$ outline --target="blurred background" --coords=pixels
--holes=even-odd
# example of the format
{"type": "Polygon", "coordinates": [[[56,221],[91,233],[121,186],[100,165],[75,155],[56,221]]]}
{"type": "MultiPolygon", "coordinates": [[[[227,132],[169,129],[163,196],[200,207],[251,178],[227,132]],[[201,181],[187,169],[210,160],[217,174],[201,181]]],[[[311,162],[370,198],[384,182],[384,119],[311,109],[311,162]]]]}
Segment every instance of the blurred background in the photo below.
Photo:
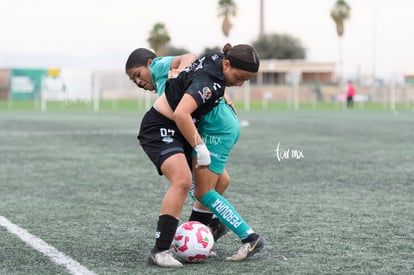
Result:
{"type": "Polygon", "coordinates": [[[119,108],[123,101],[134,100],[133,106],[147,108],[155,96],[142,92],[129,81],[124,69],[126,58],[135,48],[144,47],[152,49],[159,55],[175,55],[191,52],[199,56],[212,51],[220,51],[225,43],[248,43],[256,47],[262,60],[260,70],[256,78],[243,87],[229,89],[230,96],[246,109],[256,106],[264,109],[278,107],[298,109],[304,106],[346,108],[347,82],[352,81],[355,88],[355,104],[360,108],[375,105],[384,108],[412,108],[414,100],[414,52],[414,33],[408,28],[413,20],[409,12],[414,9],[414,2],[406,0],[321,0],[315,1],[287,0],[231,0],[197,1],[186,0],[120,1],[41,0],[37,1],[19,0],[14,1],[0,0],[1,11],[0,24],[2,28],[0,48],[0,108],[12,109],[28,102],[33,108],[45,110],[56,102],[63,108],[77,103],[97,111],[109,101],[110,108],[119,108]]]}

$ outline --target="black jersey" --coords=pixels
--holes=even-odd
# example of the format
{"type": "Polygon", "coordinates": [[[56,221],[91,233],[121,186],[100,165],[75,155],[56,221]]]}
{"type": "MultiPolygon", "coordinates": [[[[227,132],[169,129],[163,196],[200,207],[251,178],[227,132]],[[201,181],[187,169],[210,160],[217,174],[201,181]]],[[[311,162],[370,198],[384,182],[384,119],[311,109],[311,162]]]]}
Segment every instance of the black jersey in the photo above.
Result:
{"type": "Polygon", "coordinates": [[[222,71],[223,53],[215,53],[202,57],[191,64],[186,70],[182,72],[175,78],[169,80],[166,85],[165,94],[170,106],[174,111],[185,93],[192,95],[197,103],[198,107],[192,114],[192,117],[199,119],[214,108],[219,102],[224,95],[225,85],[225,80],[222,71]]]}

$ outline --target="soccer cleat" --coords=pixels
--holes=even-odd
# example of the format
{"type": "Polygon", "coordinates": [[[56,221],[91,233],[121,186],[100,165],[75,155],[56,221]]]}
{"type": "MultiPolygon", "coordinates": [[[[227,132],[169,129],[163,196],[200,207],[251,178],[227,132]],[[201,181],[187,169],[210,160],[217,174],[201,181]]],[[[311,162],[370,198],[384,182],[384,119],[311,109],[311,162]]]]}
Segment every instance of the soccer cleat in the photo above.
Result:
{"type": "Polygon", "coordinates": [[[245,243],[243,244],[236,254],[226,258],[225,260],[228,261],[235,261],[233,262],[241,261],[245,260],[251,257],[256,253],[260,251],[265,245],[266,244],[265,240],[261,237],[259,236],[257,239],[251,242],[245,243]]]}
{"type": "Polygon", "coordinates": [[[214,241],[216,241],[223,236],[230,232],[230,230],[221,222],[216,218],[213,218],[211,222],[210,223],[211,230],[213,235],[214,241]]]}
{"type": "Polygon", "coordinates": [[[184,266],[181,262],[174,258],[174,257],[171,252],[172,251],[166,250],[161,252],[155,253],[150,252],[150,253],[148,257],[148,264],[152,265],[156,265],[162,267],[174,267],[178,268],[184,266]]]}

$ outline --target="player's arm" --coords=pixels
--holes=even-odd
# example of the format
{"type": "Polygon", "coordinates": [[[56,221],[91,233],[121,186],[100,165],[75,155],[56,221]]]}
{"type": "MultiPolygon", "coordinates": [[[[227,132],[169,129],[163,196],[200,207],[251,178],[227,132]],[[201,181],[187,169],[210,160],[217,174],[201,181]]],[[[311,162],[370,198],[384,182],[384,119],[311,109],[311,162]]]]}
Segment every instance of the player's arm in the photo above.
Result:
{"type": "Polygon", "coordinates": [[[208,167],[210,163],[210,156],[209,152],[200,135],[193,121],[191,114],[196,110],[198,106],[196,101],[192,95],[186,93],[182,98],[179,103],[173,114],[174,120],[178,128],[182,134],[192,147],[197,153],[197,167],[200,168],[204,167],[208,167]]]}
{"type": "Polygon", "coordinates": [[[198,144],[202,142],[202,140],[194,123],[191,114],[196,110],[198,106],[196,101],[191,95],[186,93],[183,96],[175,110],[173,115],[175,123],[176,123],[180,131],[192,147],[194,147],[198,144]]]}
{"type": "Polygon", "coordinates": [[[188,53],[189,54],[185,54],[178,56],[174,57],[174,58],[171,65],[171,70],[170,70],[168,78],[171,78],[176,76],[193,62],[196,60],[196,56],[194,54],[188,53]]]}

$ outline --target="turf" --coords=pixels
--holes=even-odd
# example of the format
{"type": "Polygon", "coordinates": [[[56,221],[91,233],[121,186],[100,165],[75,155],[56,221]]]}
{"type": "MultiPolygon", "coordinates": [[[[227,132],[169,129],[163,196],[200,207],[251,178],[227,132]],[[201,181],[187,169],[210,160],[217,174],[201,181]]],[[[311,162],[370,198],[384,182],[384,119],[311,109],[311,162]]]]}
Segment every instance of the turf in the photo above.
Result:
{"type": "MultiPolygon", "coordinates": [[[[283,110],[240,112],[239,118],[250,123],[243,128],[239,142],[234,149],[227,166],[233,182],[225,195],[254,229],[267,239],[267,247],[245,263],[225,263],[222,258],[237,251],[240,244],[234,234],[229,234],[216,243],[217,258],[211,258],[200,264],[191,264],[180,270],[163,269],[146,265],[146,256],[154,241],[153,237],[161,199],[168,185],[166,180],[158,174],[139,146],[135,137],[144,111],[54,111],[43,113],[35,111],[0,111],[0,214],[98,274],[294,274],[414,274],[414,151],[412,147],[414,118],[412,111],[351,110],[345,111],[332,109],[292,111],[283,110]],[[278,144],[280,153],[286,157],[279,160],[277,154],[278,144]]],[[[0,227],[0,274],[68,274],[66,269],[57,265],[0,227]]],[[[183,222],[189,216],[192,202],[188,198],[183,211],[183,222]]]]}

